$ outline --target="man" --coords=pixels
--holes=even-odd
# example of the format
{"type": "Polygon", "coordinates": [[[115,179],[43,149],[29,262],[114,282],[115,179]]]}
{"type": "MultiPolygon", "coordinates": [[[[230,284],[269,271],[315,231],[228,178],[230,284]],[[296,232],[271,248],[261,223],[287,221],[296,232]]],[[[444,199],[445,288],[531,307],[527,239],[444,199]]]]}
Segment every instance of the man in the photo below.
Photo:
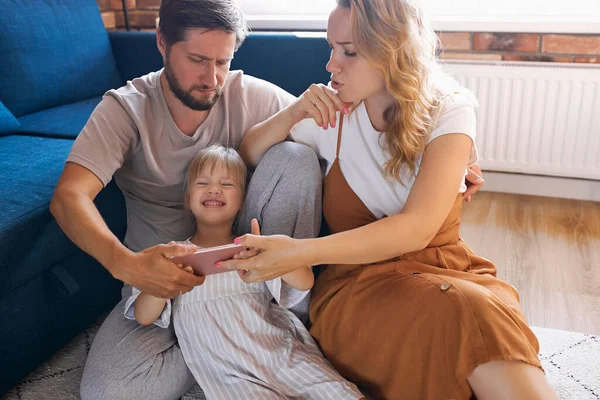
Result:
{"type": "MultiPolygon", "coordinates": [[[[194,224],[183,205],[183,182],[187,165],[200,149],[214,143],[238,146],[244,133],[254,125],[268,118],[292,102],[294,97],[270,83],[229,70],[231,58],[247,36],[247,27],[241,12],[231,0],[163,0],[159,13],[160,21],[157,31],[157,44],[164,61],[164,69],[136,79],[119,89],[108,91],[75,142],[51,203],[51,212],[67,235],[81,248],[99,261],[116,278],[124,282],[123,295],[125,299],[131,292],[131,285],[157,297],[172,298],[203,283],[204,277],[194,276],[177,268],[168,258],[193,252],[195,247],[167,243],[174,240],[184,240],[193,234],[194,224]],[[113,178],[125,196],[128,221],[127,233],[123,245],[108,229],[93,202],[96,196],[113,178]]],[[[111,312],[96,335],[84,371],[81,386],[81,399],[176,399],[188,390],[195,382],[184,361],[172,327],[166,330],[153,325],[144,327],[124,317],[124,299],[111,312]]],[[[263,157],[250,182],[247,198],[236,228],[238,234],[250,232],[250,218],[258,218],[264,234],[284,234],[298,238],[315,237],[319,231],[321,211],[321,174],[315,154],[307,147],[288,142],[274,147],[263,157]]]]}
{"type": "MultiPolygon", "coordinates": [[[[157,45],[163,57],[165,68],[132,81],[127,86],[107,92],[75,142],[51,203],[51,211],[64,231],[78,246],[98,260],[116,278],[125,282],[123,293],[126,297],[134,286],[157,297],[171,298],[203,283],[204,277],[194,276],[178,268],[167,257],[194,252],[195,247],[164,243],[188,238],[193,234],[194,223],[183,207],[183,184],[186,167],[199,150],[215,142],[238,147],[244,133],[252,126],[266,119],[293,101],[294,97],[274,85],[229,69],[233,55],[247,35],[247,27],[241,12],[231,1],[213,0],[164,0],[160,9],[160,23],[157,33],[157,45]],[[113,177],[125,196],[129,225],[123,245],[108,229],[92,200],[113,177]]],[[[153,325],[144,327],[124,317],[122,301],[106,319],[95,338],[83,375],[81,387],[81,399],[176,399],[195,383],[183,359],[172,328],[163,329],[153,325]]],[[[264,234],[280,233],[298,237],[314,237],[319,233],[321,192],[320,171],[316,157],[308,147],[287,143],[273,149],[256,170],[249,187],[247,201],[239,219],[237,230],[240,234],[250,232],[250,218],[258,217],[264,234]]]]}

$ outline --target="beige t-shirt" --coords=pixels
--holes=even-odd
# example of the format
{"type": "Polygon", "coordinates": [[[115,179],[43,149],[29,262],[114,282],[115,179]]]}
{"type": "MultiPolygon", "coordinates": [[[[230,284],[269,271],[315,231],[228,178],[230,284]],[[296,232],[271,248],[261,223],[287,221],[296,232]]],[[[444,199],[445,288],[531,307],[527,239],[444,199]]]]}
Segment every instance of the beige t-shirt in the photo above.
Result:
{"type": "Polygon", "coordinates": [[[130,81],[124,87],[107,92],[76,140],[67,161],[79,164],[94,173],[106,187],[114,175],[115,183],[123,192],[127,208],[127,229],[124,244],[135,252],[161,243],[186,239],[194,234],[195,226],[191,214],[184,210],[184,177],[188,164],[200,150],[212,144],[218,143],[238,148],[243,135],[254,125],[266,119],[294,101],[294,97],[282,89],[265,81],[246,75],[241,71],[229,71],[222,95],[213,107],[207,118],[192,137],[183,134],[177,127],[168,109],[160,82],[161,70],[130,81]]]}

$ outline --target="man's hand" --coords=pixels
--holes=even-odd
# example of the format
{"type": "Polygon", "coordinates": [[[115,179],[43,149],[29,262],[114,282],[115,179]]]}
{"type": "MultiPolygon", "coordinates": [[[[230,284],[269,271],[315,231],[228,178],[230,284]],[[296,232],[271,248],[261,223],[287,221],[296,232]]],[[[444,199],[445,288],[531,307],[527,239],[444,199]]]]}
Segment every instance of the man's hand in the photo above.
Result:
{"type": "Polygon", "coordinates": [[[172,242],[168,244],[161,244],[123,258],[115,263],[115,268],[111,269],[114,277],[141,290],[146,293],[159,298],[171,299],[177,295],[191,291],[194,287],[204,283],[205,277],[192,274],[186,268],[182,268],[171,261],[170,257],[187,255],[196,252],[196,246],[179,244],[172,242]]]}

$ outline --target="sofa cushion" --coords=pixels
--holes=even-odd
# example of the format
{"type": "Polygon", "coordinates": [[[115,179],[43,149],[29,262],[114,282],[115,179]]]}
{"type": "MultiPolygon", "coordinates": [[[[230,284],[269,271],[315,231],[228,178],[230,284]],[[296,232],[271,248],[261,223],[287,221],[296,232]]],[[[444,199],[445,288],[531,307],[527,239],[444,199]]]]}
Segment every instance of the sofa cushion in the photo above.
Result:
{"type": "Polygon", "coordinates": [[[328,83],[330,74],[324,69],[329,59],[330,50],[326,39],[319,33],[252,33],[236,53],[232,62],[232,69],[241,69],[247,74],[264,79],[286,90],[296,96],[301,94],[313,83],[328,83]]]}
{"type": "Polygon", "coordinates": [[[19,130],[21,125],[14,115],[7,109],[0,100],[0,136],[4,136],[15,132],[19,130]]]}
{"type": "Polygon", "coordinates": [[[162,56],[158,50],[156,42],[156,36],[155,32],[114,31],[109,33],[109,37],[115,60],[119,72],[123,81],[133,80],[133,79],[161,69],[163,66],[163,60],[162,56]]]}
{"type": "Polygon", "coordinates": [[[51,107],[99,96],[109,89],[120,86],[121,81],[115,64],[107,34],[102,22],[96,0],[62,0],[58,1],[38,0],[11,0],[0,2],[0,52],[2,59],[0,66],[0,97],[8,109],[17,117],[51,107]]]}
{"type": "MultiPolygon", "coordinates": [[[[12,135],[0,138],[0,260],[2,260],[0,271],[0,297],[39,274],[50,266],[69,256],[76,250],[75,245],[66,237],[49,212],[49,204],[66,158],[73,144],[72,140],[12,135]]],[[[124,202],[120,191],[112,183],[98,195],[96,204],[108,225],[120,239],[124,237],[126,222],[124,202]]]]}
{"type": "MultiPolygon", "coordinates": [[[[0,360],[5,360],[0,365],[0,393],[6,392],[73,338],[96,320],[97,316],[113,308],[120,298],[121,283],[113,278],[101,265],[78,249],[73,255],[52,266],[48,270],[16,288],[8,294],[2,297],[0,305],[0,360]]],[[[22,398],[53,399],[80,398],[73,394],[67,395],[66,385],[62,393],[57,389],[44,396],[41,391],[38,397],[29,395],[22,398]]],[[[57,375],[67,372],[53,368],[49,371],[57,375]]],[[[9,395],[3,399],[16,398],[9,395]]]]}
{"type": "Polygon", "coordinates": [[[42,136],[74,139],[80,132],[86,123],[89,117],[102,98],[102,96],[89,99],[48,109],[20,117],[21,130],[24,134],[38,136],[42,136]]]}

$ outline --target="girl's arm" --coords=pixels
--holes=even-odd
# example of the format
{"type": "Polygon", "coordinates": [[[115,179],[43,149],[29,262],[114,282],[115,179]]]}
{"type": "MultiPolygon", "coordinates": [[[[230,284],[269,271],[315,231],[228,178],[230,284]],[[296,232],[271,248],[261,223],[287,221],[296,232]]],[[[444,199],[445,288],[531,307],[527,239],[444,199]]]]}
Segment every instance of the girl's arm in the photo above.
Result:
{"type": "Polygon", "coordinates": [[[134,308],[134,314],[135,318],[140,324],[145,326],[151,324],[158,319],[167,303],[167,299],[155,297],[144,292],[142,292],[135,301],[134,308]]]}
{"type": "Polygon", "coordinates": [[[309,290],[313,287],[314,283],[314,275],[310,266],[305,268],[300,268],[294,271],[288,273],[282,276],[281,275],[281,279],[291,286],[298,290],[303,291],[309,290]]]}
{"type": "MultiPolygon", "coordinates": [[[[159,318],[167,303],[167,299],[155,297],[147,293],[141,292],[135,301],[134,306],[134,314],[135,318],[140,324],[145,326],[151,324],[159,318]]],[[[193,269],[189,266],[184,266],[181,264],[176,264],[177,267],[193,275],[193,269]]]]}

